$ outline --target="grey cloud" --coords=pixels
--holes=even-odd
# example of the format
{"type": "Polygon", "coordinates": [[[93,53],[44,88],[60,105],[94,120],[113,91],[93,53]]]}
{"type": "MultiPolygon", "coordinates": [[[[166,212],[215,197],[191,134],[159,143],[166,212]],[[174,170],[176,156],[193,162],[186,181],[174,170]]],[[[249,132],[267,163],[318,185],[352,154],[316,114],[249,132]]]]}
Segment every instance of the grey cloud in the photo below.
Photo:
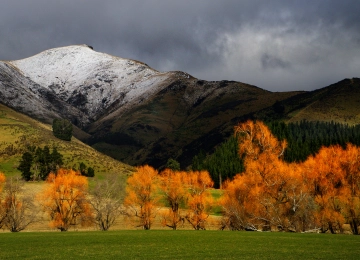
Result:
{"type": "Polygon", "coordinates": [[[273,56],[266,53],[264,54],[263,54],[261,58],[262,68],[265,69],[286,69],[291,67],[291,64],[288,62],[274,56],[273,56]]]}
{"type": "Polygon", "coordinates": [[[1,7],[0,14],[0,59],[21,59],[35,54],[46,49],[68,45],[85,43],[94,46],[95,50],[122,57],[140,60],[159,70],[182,70],[202,79],[213,80],[235,80],[250,83],[269,90],[313,89],[325,86],[346,77],[358,77],[360,54],[360,19],[357,10],[360,10],[360,0],[319,0],[315,1],[281,0],[268,1],[264,0],[187,0],[179,1],[157,0],[139,0],[125,1],[106,0],[102,1],[90,0],[17,0],[0,0],[1,7]]]}

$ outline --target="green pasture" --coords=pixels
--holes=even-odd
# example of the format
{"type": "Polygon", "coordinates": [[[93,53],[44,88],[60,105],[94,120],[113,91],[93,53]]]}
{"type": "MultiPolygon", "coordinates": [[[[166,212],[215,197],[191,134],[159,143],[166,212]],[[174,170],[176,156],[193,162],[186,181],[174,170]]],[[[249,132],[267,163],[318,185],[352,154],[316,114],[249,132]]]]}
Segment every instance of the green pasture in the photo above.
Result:
{"type": "Polygon", "coordinates": [[[89,232],[46,232],[34,233],[30,232],[16,233],[0,233],[0,259],[253,259],[359,259],[360,247],[360,237],[351,235],[308,234],[290,233],[245,232],[217,231],[164,231],[156,230],[144,231],[124,230],[103,232],[99,231],[89,232]]]}

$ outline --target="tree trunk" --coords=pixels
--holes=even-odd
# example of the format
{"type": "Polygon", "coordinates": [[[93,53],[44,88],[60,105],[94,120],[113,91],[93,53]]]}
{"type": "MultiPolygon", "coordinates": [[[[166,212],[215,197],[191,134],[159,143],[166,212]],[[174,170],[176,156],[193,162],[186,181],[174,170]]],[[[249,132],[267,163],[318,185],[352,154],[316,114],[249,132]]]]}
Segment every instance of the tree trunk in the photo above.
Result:
{"type": "Polygon", "coordinates": [[[350,222],[351,229],[353,234],[355,235],[359,235],[358,227],[358,223],[357,223],[356,219],[352,219],[350,222]]]}
{"type": "Polygon", "coordinates": [[[329,223],[329,229],[332,234],[336,234],[335,230],[334,229],[332,223],[329,223]]]}

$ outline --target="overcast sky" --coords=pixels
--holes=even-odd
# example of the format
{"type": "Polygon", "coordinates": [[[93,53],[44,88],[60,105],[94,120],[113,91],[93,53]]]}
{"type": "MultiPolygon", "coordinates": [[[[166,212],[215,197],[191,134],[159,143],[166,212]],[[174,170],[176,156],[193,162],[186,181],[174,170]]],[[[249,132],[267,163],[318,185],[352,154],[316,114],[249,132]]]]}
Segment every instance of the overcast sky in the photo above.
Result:
{"type": "Polygon", "coordinates": [[[0,60],[10,60],[26,58],[47,49],[75,44],[87,44],[93,46],[95,50],[121,57],[139,60],[160,71],[179,70],[184,71],[198,78],[208,80],[234,80],[251,84],[272,91],[311,90],[323,87],[346,78],[360,77],[360,0],[188,0],[97,0],[0,0],[0,60]]]}

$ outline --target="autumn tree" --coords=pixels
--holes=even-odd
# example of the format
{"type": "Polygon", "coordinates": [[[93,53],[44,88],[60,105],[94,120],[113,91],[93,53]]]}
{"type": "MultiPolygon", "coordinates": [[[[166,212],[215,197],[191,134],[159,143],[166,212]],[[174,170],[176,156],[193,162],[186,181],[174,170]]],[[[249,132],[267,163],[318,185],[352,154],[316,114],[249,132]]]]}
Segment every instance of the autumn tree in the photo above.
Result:
{"type": "Polygon", "coordinates": [[[186,179],[186,183],[188,191],[188,196],[186,204],[188,211],[185,218],[191,225],[195,230],[206,229],[206,223],[209,216],[209,212],[212,207],[213,203],[213,199],[211,194],[209,190],[213,186],[213,182],[208,172],[206,171],[192,171],[187,173],[186,179]]]}
{"type": "Polygon", "coordinates": [[[250,191],[256,192],[252,210],[250,214],[257,225],[261,225],[265,228],[269,228],[276,223],[281,226],[279,217],[280,211],[279,207],[281,203],[285,202],[280,193],[276,194],[277,192],[276,188],[279,188],[285,184],[286,180],[282,169],[284,166],[280,159],[286,147],[286,142],[279,142],[271,133],[267,126],[261,122],[248,121],[235,127],[235,133],[238,137],[239,143],[239,156],[244,156],[245,171],[244,175],[249,179],[251,185],[255,188],[250,191]]]}
{"type": "Polygon", "coordinates": [[[103,231],[107,231],[114,223],[119,216],[123,213],[122,202],[123,204],[123,195],[124,185],[117,175],[109,175],[103,180],[99,180],[91,191],[91,198],[90,203],[92,206],[94,214],[95,214],[94,219],[95,224],[103,231]]]}
{"type": "Polygon", "coordinates": [[[47,184],[43,192],[39,194],[38,199],[44,210],[51,218],[50,226],[58,229],[61,231],[67,231],[70,226],[75,226],[79,224],[84,225],[89,225],[92,221],[92,208],[87,199],[88,183],[87,178],[72,170],[59,169],[56,174],[50,173],[46,180],[47,184]]]}
{"type": "Polygon", "coordinates": [[[227,183],[224,195],[221,201],[224,214],[224,226],[228,226],[231,230],[250,229],[256,229],[260,228],[268,230],[272,227],[276,227],[281,230],[303,230],[307,228],[309,223],[309,219],[304,217],[310,212],[304,212],[311,209],[307,205],[311,204],[311,199],[310,195],[307,191],[307,186],[303,185],[302,176],[295,165],[290,165],[283,161],[282,158],[286,146],[286,142],[277,140],[271,133],[269,129],[261,122],[256,122],[248,121],[235,127],[235,133],[238,137],[239,143],[239,156],[244,157],[245,171],[242,176],[238,176],[231,182],[227,183]]]}
{"type": "Polygon", "coordinates": [[[35,206],[31,197],[27,196],[23,194],[23,181],[16,177],[12,177],[7,180],[4,189],[4,198],[2,206],[4,213],[4,217],[3,222],[4,226],[12,232],[18,232],[23,230],[30,224],[36,221],[36,217],[35,206]]]}
{"type": "Polygon", "coordinates": [[[311,182],[312,192],[318,207],[318,210],[315,215],[318,224],[323,232],[329,231],[333,233],[343,232],[343,223],[349,223],[353,234],[359,234],[360,204],[360,177],[359,173],[360,167],[360,149],[352,145],[348,144],[345,150],[339,145],[321,148],[318,154],[309,158],[304,164],[308,178],[311,182]]]}
{"type": "Polygon", "coordinates": [[[317,207],[313,196],[311,192],[311,181],[309,181],[308,176],[304,172],[300,164],[293,164],[285,164],[288,166],[283,169],[285,170],[284,174],[288,177],[286,185],[281,189],[280,193],[286,198],[286,202],[284,205],[284,216],[289,226],[284,228],[286,229],[299,232],[300,231],[304,232],[310,230],[314,230],[317,226],[315,222],[314,214],[316,213],[317,207]]]}
{"type": "Polygon", "coordinates": [[[344,173],[341,167],[340,159],[343,152],[341,146],[334,146],[320,149],[319,153],[314,156],[309,158],[305,163],[311,183],[312,189],[312,194],[318,207],[318,209],[315,215],[318,224],[321,228],[322,232],[330,231],[331,233],[342,232],[342,227],[345,222],[344,216],[342,215],[343,203],[347,195],[347,187],[344,173]]]}
{"type": "Polygon", "coordinates": [[[342,169],[343,169],[347,187],[346,197],[344,199],[344,204],[343,213],[345,217],[347,223],[349,223],[353,234],[359,235],[360,217],[360,149],[354,145],[348,144],[341,158],[342,169]]]}
{"type": "Polygon", "coordinates": [[[163,225],[176,230],[179,224],[184,222],[184,216],[181,214],[180,207],[184,202],[186,198],[187,194],[187,188],[186,184],[187,178],[187,172],[174,171],[170,169],[167,169],[160,173],[160,188],[163,194],[166,204],[169,208],[168,211],[163,214],[162,223],[163,225]]]}
{"type": "Polygon", "coordinates": [[[146,165],[138,167],[136,172],[131,176],[127,179],[126,196],[123,204],[127,207],[127,214],[130,216],[135,217],[139,220],[138,227],[143,227],[143,229],[148,230],[150,229],[156,215],[156,209],[158,205],[159,196],[158,195],[158,172],[150,166],[146,165]]]}
{"type": "Polygon", "coordinates": [[[251,212],[255,202],[255,199],[252,193],[253,192],[252,188],[254,188],[251,180],[247,176],[238,174],[232,181],[229,180],[224,183],[224,193],[219,202],[220,206],[222,207],[223,217],[221,229],[228,228],[231,230],[256,230],[257,228],[251,222],[251,212]]]}

